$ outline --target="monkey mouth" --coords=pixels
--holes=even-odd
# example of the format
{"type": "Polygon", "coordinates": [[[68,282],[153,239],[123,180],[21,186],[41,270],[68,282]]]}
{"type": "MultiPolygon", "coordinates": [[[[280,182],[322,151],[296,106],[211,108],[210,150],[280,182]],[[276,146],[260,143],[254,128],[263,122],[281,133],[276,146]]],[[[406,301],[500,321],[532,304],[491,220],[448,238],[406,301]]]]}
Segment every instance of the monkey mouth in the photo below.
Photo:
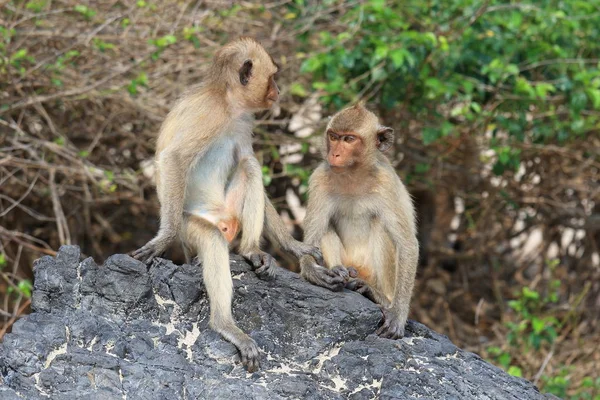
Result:
{"type": "Polygon", "coordinates": [[[344,171],[345,170],[345,166],[343,165],[335,165],[330,163],[329,165],[332,172],[336,173],[340,173],[344,171]]]}
{"type": "Polygon", "coordinates": [[[342,162],[340,162],[334,157],[329,156],[327,161],[329,164],[331,168],[344,168],[346,165],[342,162]]]}

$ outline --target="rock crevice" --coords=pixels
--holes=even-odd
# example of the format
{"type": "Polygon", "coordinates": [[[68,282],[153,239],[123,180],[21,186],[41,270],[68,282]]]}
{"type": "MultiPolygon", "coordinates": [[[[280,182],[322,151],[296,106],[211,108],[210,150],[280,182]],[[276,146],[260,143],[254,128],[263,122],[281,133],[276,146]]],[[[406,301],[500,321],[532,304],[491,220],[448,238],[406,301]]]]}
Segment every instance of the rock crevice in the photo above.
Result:
{"type": "Polygon", "coordinates": [[[35,280],[32,303],[33,313],[19,320],[0,346],[0,398],[105,399],[287,398],[352,399],[419,399],[542,399],[552,397],[543,395],[528,381],[510,376],[474,354],[460,350],[445,337],[416,322],[408,322],[405,338],[395,341],[378,338],[373,333],[381,317],[378,307],[359,295],[351,292],[334,293],[307,283],[296,274],[279,268],[275,281],[261,281],[242,259],[232,255],[231,269],[234,285],[234,315],[240,327],[254,338],[261,350],[261,371],[248,374],[240,364],[235,347],[208,328],[208,304],[199,266],[179,266],[162,259],[149,267],[125,255],[113,255],[100,267],[91,258],[81,261],[78,246],[63,246],[56,257],[42,257],[34,265],[35,280]]]}

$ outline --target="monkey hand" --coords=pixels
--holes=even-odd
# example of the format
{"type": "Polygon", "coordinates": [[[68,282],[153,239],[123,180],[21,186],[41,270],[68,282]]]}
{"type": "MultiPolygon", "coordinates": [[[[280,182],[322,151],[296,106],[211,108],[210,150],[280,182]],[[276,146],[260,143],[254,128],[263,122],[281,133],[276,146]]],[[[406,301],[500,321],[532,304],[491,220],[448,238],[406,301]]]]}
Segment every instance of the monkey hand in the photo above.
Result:
{"type": "Polygon", "coordinates": [[[337,266],[331,269],[329,269],[314,263],[307,264],[301,263],[301,276],[312,284],[326,288],[332,291],[342,291],[351,275],[349,270],[342,266],[337,266]]]}
{"type": "Polygon", "coordinates": [[[160,235],[158,235],[144,246],[137,250],[132,253],[132,257],[145,263],[149,264],[155,257],[163,255],[172,241],[169,237],[160,235]]]}
{"type": "Polygon", "coordinates": [[[381,337],[396,340],[394,339],[402,338],[404,335],[406,320],[401,320],[398,316],[393,307],[381,307],[383,314],[382,324],[381,325],[376,332],[377,335],[381,337]]]}
{"type": "Polygon", "coordinates": [[[308,255],[312,256],[316,261],[320,265],[324,264],[324,262],[321,250],[317,247],[298,241],[294,240],[294,241],[288,248],[284,249],[295,256],[295,257],[299,259],[303,256],[308,255]]]}
{"type": "Polygon", "coordinates": [[[266,280],[273,279],[276,274],[277,264],[274,258],[269,254],[260,250],[255,250],[254,252],[244,255],[244,256],[251,264],[255,272],[259,278],[266,280]]]}

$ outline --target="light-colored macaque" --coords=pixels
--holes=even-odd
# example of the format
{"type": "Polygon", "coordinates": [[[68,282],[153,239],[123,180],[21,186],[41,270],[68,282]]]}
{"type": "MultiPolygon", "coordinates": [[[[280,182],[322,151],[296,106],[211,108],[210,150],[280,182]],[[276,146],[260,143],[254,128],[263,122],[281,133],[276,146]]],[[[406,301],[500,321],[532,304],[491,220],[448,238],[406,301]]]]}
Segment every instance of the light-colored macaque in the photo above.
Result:
{"type": "Polygon", "coordinates": [[[309,254],[318,258],[321,252],[315,247],[305,245],[293,239],[267,197],[263,186],[261,167],[253,152],[252,146],[253,112],[270,108],[278,99],[279,93],[275,78],[279,68],[271,57],[258,42],[250,38],[240,38],[224,46],[215,55],[207,76],[203,83],[183,96],[167,116],[161,128],[156,147],[157,189],[161,210],[160,228],[155,238],[133,253],[134,257],[148,263],[161,254],[179,237],[182,241],[188,262],[191,256],[197,255],[202,264],[204,281],[210,302],[210,326],[239,349],[243,363],[250,372],[259,368],[259,352],[256,343],[236,325],[231,312],[233,288],[229,265],[229,244],[241,230],[239,253],[249,260],[259,276],[268,277],[275,273],[276,263],[271,256],[259,249],[263,228],[268,237],[298,257],[309,254]]]}
{"type": "Polygon", "coordinates": [[[345,287],[359,292],[380,305],[383,312],[383,322],[377,331],[379,336],[395,339],[403,336],[413,289],[419,253],[413,204],[408,192],[383,152],[393,144],[393,129],[379,125],[378,117],[360,104],[340,111],[332,117],[326,129],[326,160],[312,173],[309,184],[309,197],[305,224],[305,244],[321,245],[325,266],[319,265],[313,257],[307,255],[301,258],[301,275],[314,284],[334,290],[341,290],[345,287]]]}

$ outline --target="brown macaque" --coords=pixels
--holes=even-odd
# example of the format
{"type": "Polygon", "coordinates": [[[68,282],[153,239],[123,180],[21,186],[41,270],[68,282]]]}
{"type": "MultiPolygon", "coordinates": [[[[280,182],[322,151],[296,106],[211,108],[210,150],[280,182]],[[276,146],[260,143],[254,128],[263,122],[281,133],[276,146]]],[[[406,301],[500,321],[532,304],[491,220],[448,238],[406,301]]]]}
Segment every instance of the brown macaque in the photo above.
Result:
{"type": "Polygon", "coordinates": [[[320,245],[326,266],[319,265],[314,258],[308,255],[300,258],[301,275],[314,284],[336,291],[346,288],[357,291],[380,305],[383,312],[383,321],[376,333],[382,337],[395,339],[403,336],[413,289],[419,254],[414,210],[410,195],[383,152],[393,144],[394,136],[392,129],[380,125],[377,117],[360,103],[334,114],[327,127],[325,135],[327,153],[324,161],[311,175],[309,183],[309,197],[305,223],[305,244],[320,245]]]}
{"type": "Polygon", "coordinates": [[[250,372],[259,368],[259,352],[256,343],[236,325],[231,312],[233,288],[229,265],[229,244],[241,229],[239,253],[248,259],[260,277],[272,277],[275,273],[276,263],[271,256],[260,249],[260,241],[263,230],[271,240],[298,257],[309,254],[318,258],[321,253],[316,247],[306,245],[293,239],[267,197],[262,182],[261,167],[253,152],[252,145],[253,112],[270,108],[278,99],[279,93],[275,78],[279,68],[272,58],[258,42],[250,38],[241,38],[227,44],[216,53],[205,80],[182,97],[166,117],[157,140],[155,163],[157,171],[156,182],[160,206],[160,227],[157,235],[144,246],[133,253],[134,257],[147,263],[164,252],[177,238],[181,238],[188,263],[191,255],[197,255],[202,264],[203,276],[210,302],[210,326],[239,349],[242,362],[250,372]]]}

